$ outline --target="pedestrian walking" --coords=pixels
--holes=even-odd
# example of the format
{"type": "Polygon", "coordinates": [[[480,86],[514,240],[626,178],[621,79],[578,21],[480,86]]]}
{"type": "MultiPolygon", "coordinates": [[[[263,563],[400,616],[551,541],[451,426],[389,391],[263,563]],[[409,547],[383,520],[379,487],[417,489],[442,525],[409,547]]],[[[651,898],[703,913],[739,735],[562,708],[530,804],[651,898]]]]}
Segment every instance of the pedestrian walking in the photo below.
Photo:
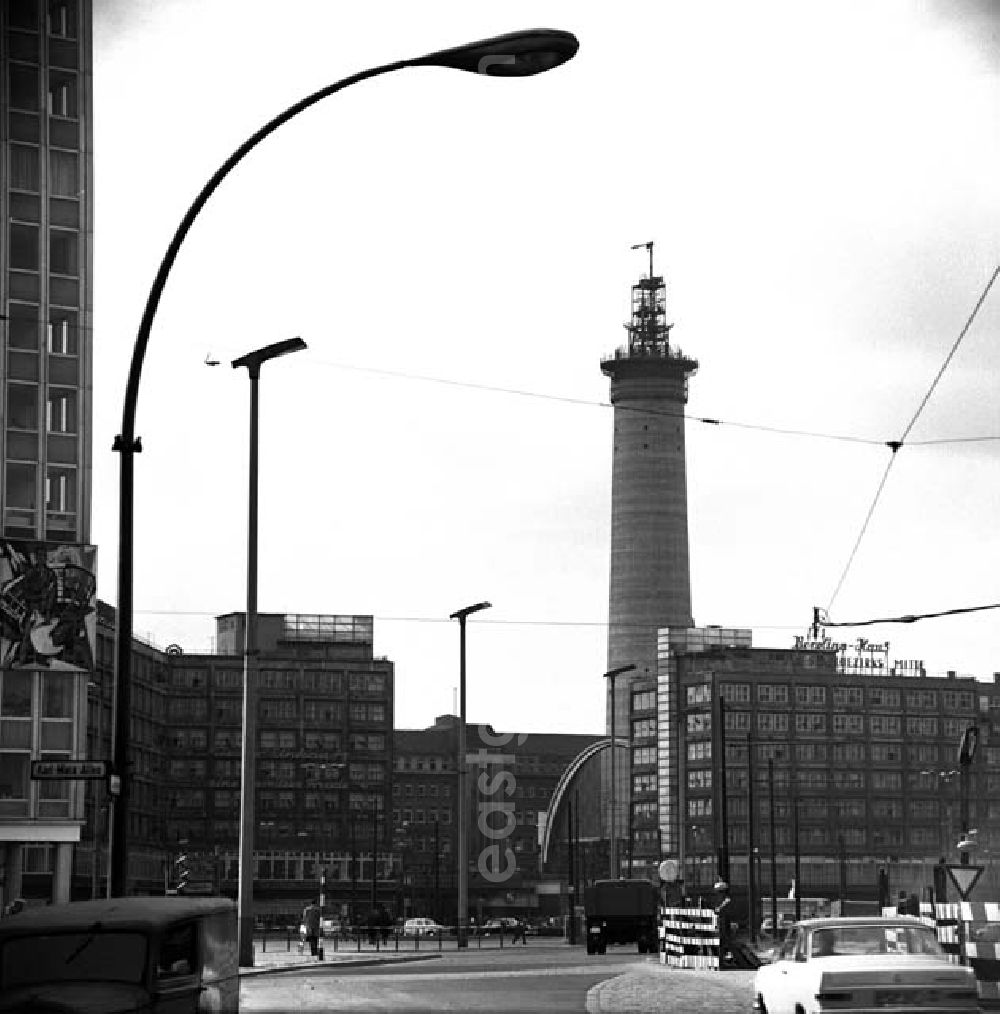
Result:
{"type": "Polygon", "coordinates": [[[526,946],[526,925],[524,921],[520,919],[517,919],[513,928],[512,935],[512,944],[517,944],[519,937],[522,944],[526,946]]]}
{"type": "Polygon", "coordinates": [[[321,922],[321,911],[316,901],[311,901],[304,909],[302,915],[302,923],[305,928],[305,936],[310,948],[311,955],[318,956],[318,945],[321,922]]]}

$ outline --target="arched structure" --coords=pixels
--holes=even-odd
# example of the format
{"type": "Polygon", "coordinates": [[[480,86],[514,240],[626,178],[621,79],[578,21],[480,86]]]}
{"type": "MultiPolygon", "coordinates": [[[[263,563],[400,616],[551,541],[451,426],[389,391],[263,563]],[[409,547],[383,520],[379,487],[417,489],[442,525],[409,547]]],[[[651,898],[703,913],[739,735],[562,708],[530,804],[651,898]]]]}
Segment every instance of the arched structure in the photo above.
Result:
{"type": "MultiPolygon", "coordinates": [[[[605,737],[585,747],[566,767],[552,793],[541,844],[541,862],[543,869],[549,858],[549,849],[561,817],[565,800],[573,783],[585,770],[590,762],[595,762],[603,754],[600,760],[610,759],[611,737],[605,737]]],[[[628,753],[629,749],[627,741],[618,738],[617,745],[619,752],[617,768],[618,786],[616,801],[619,812],[615,823],[618,829],[627,828],[628,824],[621,817],[621,808],[627,803],[628,753]]],[[[601,826],[607,835],[606,800],[601,799],[601,826]]],[[[598,776],[597,785],[603,784],[598,776]]],[[[609,780],[604,780],[604,784],[610,784],[609,780]]]]}

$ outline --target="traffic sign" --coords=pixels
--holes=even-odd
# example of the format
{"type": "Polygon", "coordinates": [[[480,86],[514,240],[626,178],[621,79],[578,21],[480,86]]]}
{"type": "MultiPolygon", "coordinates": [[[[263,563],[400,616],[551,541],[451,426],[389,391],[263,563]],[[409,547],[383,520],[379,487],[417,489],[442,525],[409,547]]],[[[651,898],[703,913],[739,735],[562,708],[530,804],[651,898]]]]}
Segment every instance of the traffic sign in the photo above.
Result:
{"type": "Polygon", "coordinates": [[[31,760],[31,779],[38,780],[89,779],[103,779],[107,777],[107,762],[103,760],[31,760]]]}
{"type": "Polygon", "coordinates": [[[967,900],[970,893],[984,870],[984,865],[948,865],[947,870],[963,901],[967,900]]]}

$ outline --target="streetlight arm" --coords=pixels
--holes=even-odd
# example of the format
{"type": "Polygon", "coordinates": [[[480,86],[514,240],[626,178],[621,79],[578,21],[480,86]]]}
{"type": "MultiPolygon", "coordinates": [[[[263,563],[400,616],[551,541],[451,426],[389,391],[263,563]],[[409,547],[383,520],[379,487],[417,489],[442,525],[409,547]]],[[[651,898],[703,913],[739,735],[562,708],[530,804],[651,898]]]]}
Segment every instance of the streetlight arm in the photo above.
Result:
{"type": "Polygon", "coordinates": [[[162,293],[179,251],[195,220],[207,202],[225,178],[247,154],[284,124],[305,110],[331,95],[361,81],[415,65],[415,61],[403,60],[368,69],[340,80],[317,91],[289,107],[262,127],[238,147],[210,178],[196,197],[179,224],[161,261],[148,296],[134,346],[126,388],[121,431],[115,442],[115,450],[133,449],[135,418],[141,372],[154,319],[162,293]]]}

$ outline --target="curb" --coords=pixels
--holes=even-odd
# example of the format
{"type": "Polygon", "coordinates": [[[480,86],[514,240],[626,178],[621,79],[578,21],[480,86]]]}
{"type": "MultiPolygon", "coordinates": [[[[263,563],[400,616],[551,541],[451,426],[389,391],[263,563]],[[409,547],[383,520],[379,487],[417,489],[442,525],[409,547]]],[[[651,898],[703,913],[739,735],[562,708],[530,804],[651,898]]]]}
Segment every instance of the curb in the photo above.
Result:
{"type": "Polygon", "coordinates": [[[353,968],[378,965],[399,964],[437,959],[440,955],[434,954],[395,956],[382,958],[374,957],[351,958],[333,961],[312,961],[290,964],[260,967],[240,968],[239,972],[240,978],[267,975],[278,975],[306,971],[331,973],[340,968],[353,968]]]}

